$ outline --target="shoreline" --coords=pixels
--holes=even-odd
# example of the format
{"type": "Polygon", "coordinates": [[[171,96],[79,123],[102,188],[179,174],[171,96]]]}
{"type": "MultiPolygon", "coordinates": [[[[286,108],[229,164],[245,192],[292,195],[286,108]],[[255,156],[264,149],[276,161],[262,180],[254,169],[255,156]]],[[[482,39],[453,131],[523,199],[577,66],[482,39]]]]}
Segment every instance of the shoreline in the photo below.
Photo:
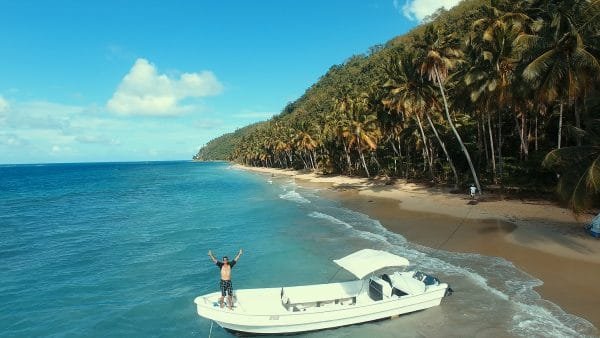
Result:
{"type": "Polygon", "coordinates": [[[600,280],[600,241],[586,235],[582,226],[591,219],[592,215],[583,215],[578,219],[568,210],[548,201],[531,199],[501,200],[491,194],[472,202],[465,194],[452,194],[441,188],[432,188],[399,181],[392,184],[388,182],[341,176],[325,176],[291,170],[233,165],[237,168],[265,174],[293,177],[300,180],[302,186],[320,188],[325,196],[340,201],[343,206],[360,212],[378,220],[389,230],[400,234],[412,242],[429,247],[448,251],[474,253],[504,258],[523,271],[542,281],[543,285],[535,288],[542,298],[555,303],[566,312],[586,319],[598,329],[600,325],[596,310],[600,304],[600,290],[594,282],[600,280]],[[404,218],[404,223],[397,218],[400,210],[404,218]],[[408,218],[411,226],[405,225],[408,218]]]}

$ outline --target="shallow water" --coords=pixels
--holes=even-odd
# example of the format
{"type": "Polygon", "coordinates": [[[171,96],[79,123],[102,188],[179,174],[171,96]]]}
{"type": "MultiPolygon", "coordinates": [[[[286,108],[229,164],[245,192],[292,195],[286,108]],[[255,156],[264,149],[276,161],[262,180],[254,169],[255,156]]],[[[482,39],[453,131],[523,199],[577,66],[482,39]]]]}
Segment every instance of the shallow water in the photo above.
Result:
{"type": "MultiPolygon", "coordinates": [[[[565,313],[558,307],[542,299],[531,289],[541,283],[503,259],[435,250],[407,242],[402,236],[387,231],[378,221],[340,206],[338,202],[321,198],[315,190],[299,188],[290,178],[274,178],[232,169],[225,163],[153,162],[145,163],[61,164],[30,166],[0,166],[0,337],[66,336],[208,336],[210,322],[197,316],[193,302],[195,296],[217,290],[218,272],[205,253],[211,248],[217,255],[234,255],[241,246],[246,251],[234,269],[234,288],[270,287],[327,282],[339,269],[330,261],[364,247],[387,250],[405,256],[418,268],[450,283],[456,292],[437,307],[395,319],[302,335],[306,337],[325,337],[506,336],[577,336],[599,334],[586,320],[565,313]]],[[[215,325],[211,337],[230,337],[227,332],[215,325]]],[[[340,271],[335,280],[349,280],[352,276],[340,271]]]]}

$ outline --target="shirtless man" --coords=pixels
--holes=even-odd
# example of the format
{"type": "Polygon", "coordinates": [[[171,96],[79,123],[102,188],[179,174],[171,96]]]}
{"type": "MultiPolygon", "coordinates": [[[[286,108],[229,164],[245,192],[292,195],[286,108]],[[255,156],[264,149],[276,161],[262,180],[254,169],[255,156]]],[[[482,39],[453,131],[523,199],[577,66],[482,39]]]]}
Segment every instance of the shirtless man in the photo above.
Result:
{"type": "Polygon", "coordinates": [[[239,259],[243,252],[240,248],[239,252],[233,261],[229,261],[228,257],[224,256],[222,262],[217,260],[213,255],[211,250],[208,251],[208,255],[213,261],[220,270],[221,277],[220,284],[221,293],[222,295],[219,301],[220,307],[223,308],[224,306],[224,297],[227,296],[227,307],[231,310],[233,306],[232,291],[231,274],[231,270],[235,265],[239,259]]]}

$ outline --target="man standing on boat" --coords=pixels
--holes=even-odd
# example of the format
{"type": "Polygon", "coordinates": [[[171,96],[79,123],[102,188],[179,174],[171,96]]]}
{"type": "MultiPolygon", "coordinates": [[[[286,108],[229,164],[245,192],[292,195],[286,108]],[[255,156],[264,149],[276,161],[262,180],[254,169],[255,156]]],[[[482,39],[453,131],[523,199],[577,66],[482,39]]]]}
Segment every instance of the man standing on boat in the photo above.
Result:
{"type": "Polygon", "coordinates": [[[220,307],[223,308],[224,306],[224,297],[227,296],[227,307],[231,310],[233,306],[232,291],[231,274],[231,270],[235,265],[239,259],[243,252],[241,248],[234,260],[230,261],[227,256],[223,256],[223,261],[218,261],[213,255],[211,250],[207,251],[209,256],[220,270],[221,277],[220,284],[220,288],[222,296],[219,301],[220,307]]]}

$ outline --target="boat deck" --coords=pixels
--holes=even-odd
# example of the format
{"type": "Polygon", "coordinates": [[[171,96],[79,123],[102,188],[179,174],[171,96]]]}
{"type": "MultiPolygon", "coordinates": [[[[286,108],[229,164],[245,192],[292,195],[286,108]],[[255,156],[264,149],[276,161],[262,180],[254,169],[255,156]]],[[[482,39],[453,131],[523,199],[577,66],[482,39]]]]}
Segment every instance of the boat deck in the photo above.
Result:
{"type": "MultiPolygon", "coordinates": [[[[254,289],[243,289],[235,291],[235,297],[234,308],[231,310],[223,307],[223,311],[233,311],[239,313],[254,314],[252,313],[287,314],[292,312],[325,310],[323,308],[334,306],[344,306],[356,304],[357,300],[369,299],[363,281],[359,280],[349,282],[313,285],[276,288],[254,289]]],[[[218,308],[219,304],[220,293],[217,292],[201,297],[206,305],[218,308]]]]}

